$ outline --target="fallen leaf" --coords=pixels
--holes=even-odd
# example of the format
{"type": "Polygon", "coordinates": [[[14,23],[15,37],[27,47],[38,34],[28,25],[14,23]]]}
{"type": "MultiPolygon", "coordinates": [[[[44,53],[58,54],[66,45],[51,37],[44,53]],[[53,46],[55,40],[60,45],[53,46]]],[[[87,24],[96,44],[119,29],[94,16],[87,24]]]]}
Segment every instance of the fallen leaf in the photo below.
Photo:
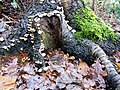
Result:
{"type": "Polygon", "coordinates": [[[119,70],[120,68],[120,63],[116,62],[115,63],[117,66],[119,70]]]}
{"type": "Polygon", "coordinates": [[[15,81],[16,83],[17,76],[4,76],[0,75],[0,90],[10,90],[15,88],[15,81]]]}
{"type": "Polygon", "coordinates": [[[33,75],[35,74],[34,67],[35,66],[30,65],[28,66],[26,66],[22,69],[27,73],[33,75]]]}
{"type": "Polygon", "coordinates": [[[79,70],[80,68],[80,73],[85,76],[86,75],[87,75],[89,68],[89,66],[84,62],[80,62],[78,68],[79,70]]]}
{"type": "Polygon", "coordinates": [[[17,63],[18,59],[16,58],[11,62],[13,63],[10,63],[7,69],[6,73],[8,73],[8,74],[15,71],[17,68],[17,63]]]}
{"type": "Polygon", "coordinates": [[[105,71],[103,71],[102,67],[103,69],[103,67],[97,59],[96,63],[93,64],[92,67],[96,73],[96,74],[104,76],[107,76],[107,72],[105,71]]]}
{"type": "Polygon", "coordinates": [[[118,51],[116,52],[115,52],[114,56],[113,56],[115,60],[115,62],[120,62],[120,52],[118,51]]]}
{"type": "Polygon", "coordinates": [[[95,85],[95,81],[90,79],[83,79],[83,84],[85,88],[90,88],[90,87],[95,85]]]}
{"type": "Polygon", "coordinates": [[[60,75],[55,69],[53,72],[52,70],[52,76],[57,77],[60,75]]]}

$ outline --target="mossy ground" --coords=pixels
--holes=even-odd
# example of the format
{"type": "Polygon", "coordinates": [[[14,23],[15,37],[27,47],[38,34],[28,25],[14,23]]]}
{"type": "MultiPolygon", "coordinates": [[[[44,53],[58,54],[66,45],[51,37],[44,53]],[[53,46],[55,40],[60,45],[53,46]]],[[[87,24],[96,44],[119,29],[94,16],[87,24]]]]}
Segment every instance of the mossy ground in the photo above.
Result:
{"type": "Polygon", "coordinates": [[[77,25],[77,28],[80,29],[76,31],[78,32],[74,33],[74,34],[78,42],[80,42],[81,38],[86,38],[95,42],[98,42],[102,40],[112,39],[115,40],[117,36],[113,31],[111,28],[106,25],[105,24],[103,21],[103,20],[96,16],[94,12],[88,7],[84,8],[80,8],[76,13],[74,16],[75,21],[77,25]]]}

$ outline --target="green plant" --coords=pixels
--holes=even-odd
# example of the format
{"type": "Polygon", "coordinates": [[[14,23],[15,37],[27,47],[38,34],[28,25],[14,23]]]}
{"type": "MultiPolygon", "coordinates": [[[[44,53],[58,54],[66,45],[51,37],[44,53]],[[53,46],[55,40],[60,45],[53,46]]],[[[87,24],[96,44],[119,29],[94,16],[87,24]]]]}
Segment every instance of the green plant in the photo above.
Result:
{"type": "Polygon", "coordinates": [[[103,19],[101,19],[95,15],[95,13],[88,7],[87,6],[84,10],[84,8],[80,8],[76,13],[74,16],[75,22],[76,20],[77,28],[79,28],[79,30],[75,33],[75,37],[76,37],[79,43],[81,37],[82,38],[86,38],[90,40],[92,40],[96,42],[103,40],[106,40],[110,38],[114,40],[115,40],[117,35],[113,32],[111,28],[106,25],[105,24],[102,20],[103,19]]]}
{"type": "Polygon", "coordinates": [[[20,7],[16,1],[17,0],[13,0],[13,2],[11,2],[11,6],[12,4],[13,8],[17,9],[15,8],[18,8],[20,9],[20,7]]]}

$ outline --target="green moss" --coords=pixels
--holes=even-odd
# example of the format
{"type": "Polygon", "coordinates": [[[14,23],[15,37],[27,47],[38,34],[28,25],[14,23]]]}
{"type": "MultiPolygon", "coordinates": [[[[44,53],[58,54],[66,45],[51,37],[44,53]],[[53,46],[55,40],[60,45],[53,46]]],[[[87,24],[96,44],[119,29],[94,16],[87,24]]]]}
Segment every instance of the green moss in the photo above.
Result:
{"type": "Polygon", "coordinates": [[[97,42],[102,40],[106,40],[110,38],[114,40],[116,39],[117,35],[113,32],[111,28],[110,28],[106,25],[105,24],[103,21],[103,20],[96,16],[94,12],[88,7],[84,8],[80,8],[76,13],[74,16],[75,22],[76,20],[77,28],[80,30],[75,33],[75,36],[77,39],[79,43],[81,38],[86,38],[93,41],[97,42]]]}

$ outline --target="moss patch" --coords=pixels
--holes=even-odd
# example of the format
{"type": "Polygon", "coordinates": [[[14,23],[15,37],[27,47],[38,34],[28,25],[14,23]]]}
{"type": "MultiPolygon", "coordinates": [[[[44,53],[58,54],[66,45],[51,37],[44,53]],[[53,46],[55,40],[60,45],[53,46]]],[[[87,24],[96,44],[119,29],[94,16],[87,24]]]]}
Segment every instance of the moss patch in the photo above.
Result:
{"type": "Polygon", "coordinates": [[[97,42],[102,40],[106,40],[110,38],[114,40],[116,39],[117,35],[113,32],[111,28],[110,28],[106,25],[105,24],[103,21],[103,20],[96,16],[94,12],[88,7],[84,8],[80,8],[76,13],[74,16],[75,22],[76,20],[77,28],[80,30],[75,33],[75,36],[79,42],[81,38],[86,38],[95,42],[97,42]]]}

